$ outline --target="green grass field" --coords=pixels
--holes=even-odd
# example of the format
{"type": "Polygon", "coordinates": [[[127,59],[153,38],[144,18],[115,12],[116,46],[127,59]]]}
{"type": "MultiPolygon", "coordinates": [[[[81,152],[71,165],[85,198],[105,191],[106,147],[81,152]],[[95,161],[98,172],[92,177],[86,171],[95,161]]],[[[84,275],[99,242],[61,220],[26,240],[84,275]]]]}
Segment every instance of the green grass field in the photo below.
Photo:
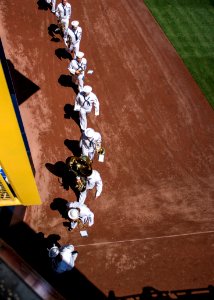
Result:
{"type": "Polygon", "coordinates": [[[182,59],[209,102],[213,108],[214,106],[214,0],[143,0],[151,12],[182,59]]]}

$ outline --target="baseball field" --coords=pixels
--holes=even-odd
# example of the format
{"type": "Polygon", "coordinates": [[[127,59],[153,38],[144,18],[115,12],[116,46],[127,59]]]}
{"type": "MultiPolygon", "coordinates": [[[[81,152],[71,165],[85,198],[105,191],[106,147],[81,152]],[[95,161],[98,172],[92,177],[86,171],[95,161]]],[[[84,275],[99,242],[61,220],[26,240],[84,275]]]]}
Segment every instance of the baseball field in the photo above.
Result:
{"type": "MultiPolygon", "coordinates": [[[[69,58],[65,53],[63,40],[59,34],[54,34],[52,29],[56,27],[56,18],[44,4],[42,0],[1,0],[0,5],[0,33],[16,91],[35,169],[35,177],[43,205],[28,207],[22,222],[14,222],[4,236],[7,242],[40,274],[47,280],[67,299],[129,299],[139,299],[143,289],[148,296],[154,290],[169,291],[205,289],[214,284],[214,222],[213,218],[214,208],[214,112],[207,99],[212,103],[212,74],[208,76],[207,92],[203,91],[206,84],[193,78],[188,68],[194,73],[195,54],[187,48],[184,29],[189,25],[184,26],[177,52],[173,46],[177,47],[166,31],[167,37],[145,4],[146,2],[165,31],[172,30],[157,18],[170,11],[169,7],[159,4],[167,1],[117,0],[72,0],[72,20],[79,20],[83,33],[81,48],[88,61],[88,68],[95,72],[86,76],[85,83],[91,85],[100,102],[100,115],[97,119],[92,112],[88,118],[89,125],[102,134],[106,154],[104,164],[94,160],[93,166],[102,176],[104,187],[101,197],[95,200],[93,191],[89,191],[86,203],[95,214],[95,224],[88,230],[88,238],[81,237],[78,229],[68,232],[64,210],[67,202],[77,200],[73,189],[64,189],[61,183],[59,168],[64,166],[66,158],[78,152],[77,145],[81,135],[77,116],[72,113],[75,95],[68,70],[69,58]],[[79,254],[73,271],[58,278],[54,277],[49,266],[47,248],[53,242],[63,245],[72,243],[79,254]]],[[[206,60],[208,74],[212,60],[212,43],[208,41],[210,49],[208,54],[201,46],[202,56],[198,53],[199,76],[206,73],[203,64],[206,60]]],[[[193,17],[193,11],[186,8],[186,13],[193,17]]],[[[175,17],[173,26],[181,26],[175,17]]],[[[205,12],[203,7],[197,7],[199,11],[205,12]]],[[[179,8],[181,19],[184,14],[179,8]]],[[[174,4],[172,11],[179,6],[174,4]]]]}
{"type": "Polygon", "coordinates": [[[213,45],[214,35],[213,29],[214,21],[214,1],[206,0],[177,0],[173,1],[169,0],[164,0],[160,1],[156,0],[145,0],[146,5],[151,11],[153,15],[182,59],[195,80],[199,86],[212,107],[214,107],[214,82],[213,78],[214,68],[214,43],[213,45]]]}

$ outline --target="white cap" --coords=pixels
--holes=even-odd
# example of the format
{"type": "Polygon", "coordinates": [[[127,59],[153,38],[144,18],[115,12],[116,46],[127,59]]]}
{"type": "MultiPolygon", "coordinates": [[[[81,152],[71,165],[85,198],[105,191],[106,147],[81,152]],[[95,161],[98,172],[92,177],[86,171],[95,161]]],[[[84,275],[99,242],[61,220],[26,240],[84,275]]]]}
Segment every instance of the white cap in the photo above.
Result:
{"type": "Polygon", "coordinates": [[[77,220],[79,217],[79,211],[75,208],[71,208],[73,209],[70,209],[68,213],[68,217],[73,220],[77,220]]]}
{"type": "Polygon", "coordinates": [[[86,137],[91,138],[92,138],[95,132],[94,129],[90,128],[87,128],[84,133],[86,137]]]}
{"type": "Polygon", "coordinates": [[[79,23],[79,21],[75,20],[71,22],[71,25],[74,27],[78,27],[79,23]]]}
{"type": "Polygon", "coordinates": [[[83,92],[85,92],[87,94],[91,92],[92,91],[92,87],[87,85],[83,87],[83,92]]]}
{"type": "Polygon", "coordinates": [[[57,246],[53,246],[49,251],[48,255],[49,255],[50,258],[53,258],[57,256],[60,252],[58,247],[57,246]]]}
{"type": "Polygon", "coordinates": [[[101,136],[99,132],[94,132],[94,135],[93,136],[95,140],[97,140],[101,138],[101,136]]]}
{"type": "Polygon", "coordinates": [[[84,53],[79,51],[79,52],[76,53],[76,57],[81,58],[85,57],[84,56],[84,53]]]}

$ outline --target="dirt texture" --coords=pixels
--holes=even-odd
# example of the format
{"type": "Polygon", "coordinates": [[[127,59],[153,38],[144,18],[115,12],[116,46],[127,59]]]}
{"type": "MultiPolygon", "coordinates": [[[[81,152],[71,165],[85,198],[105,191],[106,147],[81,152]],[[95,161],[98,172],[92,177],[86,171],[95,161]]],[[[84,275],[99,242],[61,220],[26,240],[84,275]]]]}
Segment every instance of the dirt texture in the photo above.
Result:
{"type": "MultiPolygon", "coordinates": [[[[214,114],[212,109],[180,58],[146,7],[142,0],[76,0],[71,2],[73,8],[72,19],[78,19],[83,29],[81,48],[88,61],[88,69],[92,69],[95,73],[86,76],[85,83],[91,85],[100,102],[100,116],[96,119],[93,112],[88,116],[89,126],[102,133],[106,155],[104,164],[94,160],[94,169],[99,171],[103,179],[104,187],[101,197],[94,200],[94,192],[89,192],[86,203],[95,214],[95,225],[88,230],[89,238],[82,238],[77,230],[68,232],[63,211],[66,202],[76,200],[75,193],[70,189],[66,190],[60,184],[56,166],[63,166],[66,159],[78,150],[76,146],[80,136],[80,130],[74,115],[69,118],[69,110],[74,103],[75,93],[70,85],[68,72],[69,56],[65,56],[63,40],[59,35],[51,36],[50,24],[56,24],[56,17],[49,11],[41,8],[42,1],[24,0],[9,1],[1,0],[0,7],[1,35],[7,58],[17,72],[12,72],[22,117],[29,143],[36,173],[34,173],[43,204],[39,206],[28,207],[25,216],[25,221],[34,233],[43,233],[45,238],[54,233],[60,237],[59,244],[72,243],[79,252],[75,267],[99,292],[93,299],[105,299],[112,290],[118,297],[140,293],[144,287],[151,286],[160,290],[173,290],[199,288],[214,284],[213,256],[214,238],[213,206],[214,190],[214,114]]],[[[67,299],[70,292],[67,287],[61,288],[59,282],[55,286],[67,299]]],[[[76,287],[83,288],[79,282],[76,287]]]]}

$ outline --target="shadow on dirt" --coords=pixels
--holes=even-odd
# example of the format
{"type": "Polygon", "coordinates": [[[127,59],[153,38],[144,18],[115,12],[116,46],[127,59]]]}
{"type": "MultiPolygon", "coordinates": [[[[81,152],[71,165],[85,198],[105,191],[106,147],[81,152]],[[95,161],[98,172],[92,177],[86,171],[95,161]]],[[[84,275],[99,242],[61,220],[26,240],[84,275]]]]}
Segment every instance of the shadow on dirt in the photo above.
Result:
{"type": "Polygon", "coordinates": [[[119,297],[115,296],[115,295],[114,291],[110,291],[107,299],[110,300],[146,300],[152,299],[161,300],[170,300],[174,299],[183,300],[210,300],[214,299],[214,287],[210,285],[206,288],[201,288],[191,289],[181,290],[161,291],[156,289],[152,287],[144,287],[141,294],[130,295],[119,297]]]}
{"type": "Polygon", "coordinates": [[[64,118],[67,119],[73,119],[78,126],[80,127],[79,118],[79,112],[75,111],[74,110],[74,105],[68,104],[67,103],[64,107],[64,118]]]}
{"type": "MultiPolygon", "coordinates": [[[[46,238],[43,232],[39,232],[37,233],[33,230],[24,222],[17,223],[4,230],[4,234],[1,237],[9,246],[13,248],[18,255],[29,265],[46,280],[66,299],[71,299],[71,294],[73,299],[83,300],[88,299],[96,299],[105,300],[106,296],[95,286],[75,267],[71,271],[60,274],[56,274],[52,271],[50,258],[48,256],[48,251],[55,243],[58,247],[62,246],[59,242],[61,237],[57,234],[49,234],[46,238]]],[[[77,259],[81,259],[81,251],[77,259]]],[[[74,244],[72,240],[70,240],[69,244],[74,244]]]]}
{"type": "Polygon", "coordinates": [[[59,48],[55,50],[55,54],[60,60],[65,59],[71,60],[72,58],[71,54],[66,51],[65,48],[59,48]]]}
{"type": "Polygon", "coordinates": [[[41,10],[46,10],[51,9],[51,5],[49,4],[44,0],[39,0],[37,1],[38,9],[41,10]]]}
{"type": "Polygon", "coordinates": [[[64,145],[72,152],[74,156],[79,156],[77,157],[81,156],[81,150],[79,146],[79,141],[77,140],[71,140],[67,139],[64,141],[64,145]]]}
{"type": "Polygon", "coordinates": [[[62,218],[68,219],[67,218],[67,206],[66,206],[68,202],[67,200],[60,198],[55,198],[51,204],[50,203],[50,208],[53,210],[58,210],[62,218]]]}
{"type": "Polygon", "coordinates": [[[76,178],[75,174],[68,169],[67,163],[70,159],[70,157],[69,156],[66,160],[66,163],[59,161],[54,164],[48,163],[45,164],[45,167],[53,174],[58,177],[58,181],[61,186],[66,190],[69,190],[70,187],[78,198],[79,194],[79,193],[77,189],[76,188],[76,178]]]}
{"type": "Polygon", "coordinates": [[[48,33],[50,37],[51,35],[51,41],[55,42],[57,43],[61,41],[60,38],[56,37],[56,34],[59,34],[55,32],[58,28],[59,27],[55,24],[51,24],[48,28],[48,33]]]}
{"type": "Polygon", "coordinates": [[[29,98],[41,88],[38,86],[14,68],[14,66],[10,60],[7,60],[7,64],[11,75],[15,90],[17,98],[18,104],[20,105],[29,98]]]}

